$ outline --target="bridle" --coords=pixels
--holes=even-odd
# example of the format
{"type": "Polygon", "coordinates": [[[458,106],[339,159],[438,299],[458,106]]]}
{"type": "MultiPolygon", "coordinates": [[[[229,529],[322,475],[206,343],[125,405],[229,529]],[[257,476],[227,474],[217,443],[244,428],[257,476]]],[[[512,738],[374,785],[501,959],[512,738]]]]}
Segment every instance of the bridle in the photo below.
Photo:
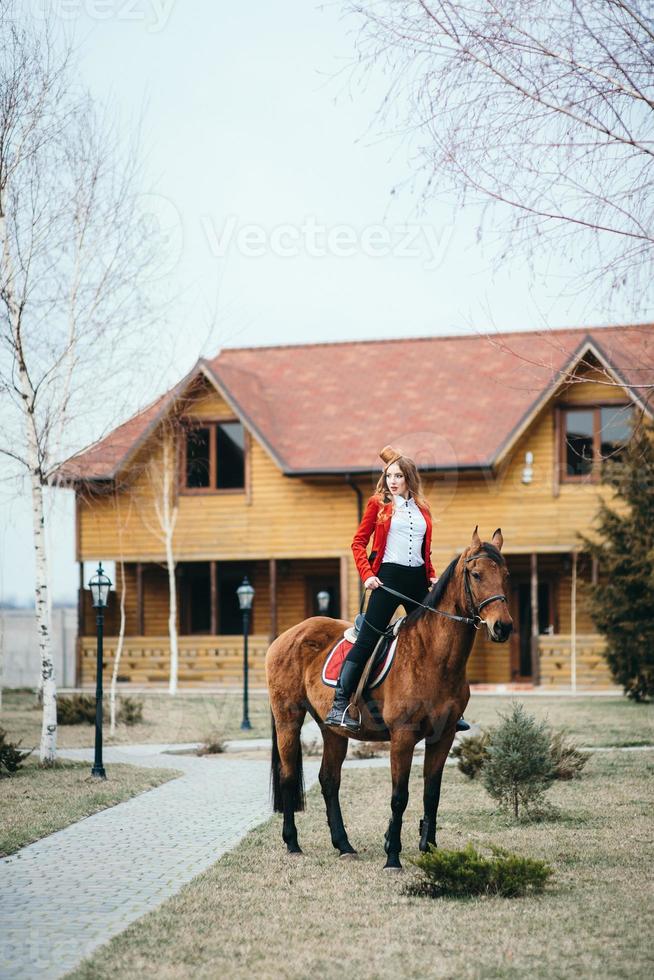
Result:
{"type": "Polygon", "coordinates": [[[474,613],[473,624],[477,630],[486,622],[479,616],[483,608],[487,605],[495,601],[503,601],[506,605],[507,601],[505,594],[497,594],[486,598],[476,604],[469,581],[467,564],[465,563],[482,558],[486,558],[493,560],[491,556],[483,551],[464,559],[464,584],[466,592],[466,596],[474,612],[476,605],[476,613],[474,613]]]}
{"type": "MultiPolygon", "coordinates": [[[[474,596],[470,585],[468,568],[466,563],[476,559],[485,558],[493,560],[490,555],[483,551],[464,559],[464,586],[469,607],[473,613],[472,617],[453,614],[428,606],[423,603],[418,602],[387,586],[382,583],[379,587],[391,594],[401,599],[406,600],[427,610],[452,620],[473,626],[478,630],[482,625],[486,625],[486,621],[480,615],[482,610],[491,603],[497,601],[507,602],[506,596],[502,594],[496,594],[477,602],[474,596]]],[[[376,630],[381,634],[385,631],[376,630]]],[[[371,628],[376,629],[368,623],[371,628]]]]}

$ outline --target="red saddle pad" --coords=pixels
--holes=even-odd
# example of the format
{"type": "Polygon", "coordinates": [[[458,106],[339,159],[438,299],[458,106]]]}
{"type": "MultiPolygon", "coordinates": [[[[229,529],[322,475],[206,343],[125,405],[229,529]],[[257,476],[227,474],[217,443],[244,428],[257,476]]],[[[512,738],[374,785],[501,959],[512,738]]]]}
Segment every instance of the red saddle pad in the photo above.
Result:
{"type": "MultiPolygon", "coordinates": [[[[325,660],[322,672],[322,679],[324,684],[332,687],[336,686],[342,663],[354,644],[342,637],[332,649],[325,660]]],[[[395,653],[397,637],[395,637],[389,647],[383,659],[374,668],[366,688],[371,689],[381,684],[390,669],[395,653]]]]}

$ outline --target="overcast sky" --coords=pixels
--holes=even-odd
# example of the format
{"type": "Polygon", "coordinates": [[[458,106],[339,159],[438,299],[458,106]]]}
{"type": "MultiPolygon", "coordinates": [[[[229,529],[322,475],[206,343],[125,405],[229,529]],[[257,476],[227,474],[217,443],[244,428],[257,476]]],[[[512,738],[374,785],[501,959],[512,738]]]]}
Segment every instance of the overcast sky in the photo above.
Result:
{"type": "MultiPolygon", "coordinates": [[[[608,311],[592,299],[569,297],[566,287],[571,270],[549,263],[546,281],[518,262],[498,266],[493,238],[478,239],[479,210],[456,211],[446,204],[423,207],[411,180],[414,147],[375,125],[375,112],[387,90],[382,74],[370,76],[365,89],[351,76],[357,23],[342,18],[339,4],[313,6],[310,0],[289,0],[281,6],[257,0],[242,4],[205,0],[59,0],[60,21],[77,36],[83,82],[128,133],[142,119],[141,147],[145,164],[143,190],[154,227],[168,239],[171,256],[161,286],[173,294],[172,317],[176,335],[157,387],[175,382],[201,354],[215,354],[218,347],[345,340],[607,323],[631,318],[627,308],[608,311]]],[[[0,499],[0,598],[30,599],[33,583],[30,513],[25,492],[0,499]]],[[[60,494],[53,511],[53,596],[73,600],[77,579],[70,494],[60,494]]],[[[155,394],[146,384],[134,394],[136,408],[155,394]]],[[[29,0],[36,11],[44,0],[29,0]]]]}

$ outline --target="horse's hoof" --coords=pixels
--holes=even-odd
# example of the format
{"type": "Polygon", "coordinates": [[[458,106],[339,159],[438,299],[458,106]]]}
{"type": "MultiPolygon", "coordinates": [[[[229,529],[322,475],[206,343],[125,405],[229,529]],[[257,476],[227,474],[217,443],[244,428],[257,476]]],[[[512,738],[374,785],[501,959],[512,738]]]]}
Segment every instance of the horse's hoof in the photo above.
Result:
{"type": "Polygon", "coordinates": [[[403,867],[399,864],[391,864],[387,863],[383,868],[384,871],[397,872],[403,872],[403,867]]]}
{"type": "Polygon", "coordinates": [[[287,852],[289,856],[294,857],[303,857],[304,853],[300,847],[298,846],[292,848],[288,846],[287,852]]]}
{"type": "Polygon", "coordinates": [[[342,859],[353,860],[358,860],[359,856],[357,851],[351,850],[353,851],[341,852],[338,858],[342,859]]]}

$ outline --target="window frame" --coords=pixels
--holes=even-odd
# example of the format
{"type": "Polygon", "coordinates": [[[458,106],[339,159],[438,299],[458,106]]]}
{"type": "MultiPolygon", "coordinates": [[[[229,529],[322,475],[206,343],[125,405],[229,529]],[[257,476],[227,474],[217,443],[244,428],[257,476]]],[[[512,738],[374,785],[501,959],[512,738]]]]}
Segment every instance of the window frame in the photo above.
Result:
{"type": "Polygon", "coordinates": [[[184,435],[180,457],[180,467],[179,478],[180,494],[196,496],[219,495],[244,495],[249,497],[249,478],[250,474],[249,459],[250,451],[249,432],[239,417],[230,417],[217,419],[211,418],[185,419],[183,423],[184,435]],[[244,436],[244,479],[242,487],[222,488],[216,487],[218,461],[217,456],[217,430],[220,425],[237,423],[243,426],[244,436]],[[186,482],[187,476],[187,457],[188,435],[193,429],[210,429],[209,448],[209,487],[189,487],[186,482]]]}
{"type": "Polygon", "coordinates": [[[559,464],[560,482],[572,484],[597,483],[601,482],[601,464],[606,457],[602,456],[600,451],[601,443],[601,409],[608,408],[620,409],[629,407],[633,409],[633,402],[628,400],[622,401],[604,400],[604,401],[560,403],[557,408],[559,418],[558,423],[559,445],[559,464]],[[590,472],[583,474],[567,474],[567,414],[571,411],[593,411],[593,456],[590,472]]]}

